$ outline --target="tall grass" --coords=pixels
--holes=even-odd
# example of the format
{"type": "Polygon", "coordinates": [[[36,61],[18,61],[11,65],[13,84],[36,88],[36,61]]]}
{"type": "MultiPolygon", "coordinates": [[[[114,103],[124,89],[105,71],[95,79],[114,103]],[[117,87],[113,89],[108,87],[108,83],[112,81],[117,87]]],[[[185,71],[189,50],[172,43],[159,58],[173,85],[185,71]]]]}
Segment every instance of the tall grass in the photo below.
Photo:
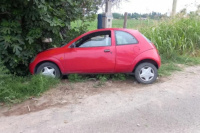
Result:
{"type": "Polygon", "coordinates": [[[163,20],[155,25],[150,27],[144,27],[140,29],[141,32],[155,44],[161,56],[162,61],[162,65],[159,71],[159,75],[169,75],[174,71],[181,70],[180,66],[176,65],[179,64],[191,65],[200,64],[200,27],[199,29],[200,23],[200,17],[197,15],[189,15],[186,17],[179,15],[181,16],[176,16],[175,18],[171,18],[163,20]]]}
{"type": "Polygon", "coordinates": [[[200,20],[199,16],[190,16],[186,17],[178,17],[171,19],[164,20],[158,24],[154,26],[150,27],[146,27],[139,30],[152,41],[157,47],[160,53],[161,54],[169,59],[176,57],[178,55],[198,56],[199,56],[200,40],[200,27],[199,29],[200,24],[200,20]]]}

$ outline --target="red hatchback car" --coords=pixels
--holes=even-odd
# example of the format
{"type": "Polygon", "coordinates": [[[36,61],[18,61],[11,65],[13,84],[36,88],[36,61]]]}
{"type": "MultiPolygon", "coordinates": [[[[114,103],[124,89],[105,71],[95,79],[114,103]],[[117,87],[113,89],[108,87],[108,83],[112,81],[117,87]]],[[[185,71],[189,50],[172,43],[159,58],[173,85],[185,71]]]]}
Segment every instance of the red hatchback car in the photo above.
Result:
{"type": "Polygon", "coordinates": [[[115,28],[108,28],[106,29],[101,29],[88,32],[76,38],[67,44],[61,47],[47,50],[40,53],[34,58],[30,64],[29,68],[31,73],[34,74],[40,73],[44,75],[55,77],[60,77],[67,74],[74,73],[86,74],[111,73],[134,73],[135,77],[138,82],[146,84],[153,83],[157,78],[158,73],[157,71],[161,64],[160,57],[156,48],[146,37],[136,30],[115,28]]]}

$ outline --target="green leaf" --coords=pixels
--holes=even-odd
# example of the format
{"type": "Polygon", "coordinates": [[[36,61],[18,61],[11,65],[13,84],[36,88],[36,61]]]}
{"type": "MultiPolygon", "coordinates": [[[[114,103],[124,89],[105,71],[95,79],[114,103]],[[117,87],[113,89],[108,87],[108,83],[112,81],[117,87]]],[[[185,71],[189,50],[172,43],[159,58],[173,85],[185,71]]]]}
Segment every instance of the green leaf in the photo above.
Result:
{"type": "Polygon", "coordinates": [[[11,36],[4,36],[4,42],[11,43],[11,36]]]}
{"type": "Polygon", "coordinates": [[[23,49],[21,47],[17,45],[13,45],[13,52],[17,55],[19,56],[20,55],[20,51],[23,49]]]}
{"type": "Polygon", "coordinates": [[[11,32],[11,28],[7,27],[3,27],[5,28],[2,28],[0,32],[4,34],[10,34],[11,32]]]}
{"type": "Polygon", "coordinates": [[[27,37],[26,39],[30,45],[31,44],[34,42],[34,41],[32,37],[27,37]]]}

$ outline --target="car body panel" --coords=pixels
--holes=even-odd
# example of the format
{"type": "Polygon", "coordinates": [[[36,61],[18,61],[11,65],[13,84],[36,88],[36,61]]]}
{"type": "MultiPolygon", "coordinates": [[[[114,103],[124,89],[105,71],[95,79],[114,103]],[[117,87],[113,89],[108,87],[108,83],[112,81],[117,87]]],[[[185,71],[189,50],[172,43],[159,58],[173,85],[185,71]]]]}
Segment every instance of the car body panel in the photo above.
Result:
{"type": "Polygon", "coordinates": [[[66,73],[94,73],[109,72],[107,73],[113,72],[115,65],[115,47],[113,46],[110,46],[106,47],[98,47],[80,48],[72,48],[68,50],[65,54],[65,64],[64,68],[66,68],[65,74],[66,73]],[[104,52],[104,50],[110,50],[110,52],[104,52]]]}
{"type": "MultiPolygon", "coordinates": [[[[107,31],[111,31],[111,46],[90,47],[86,47],[70,48],[70,44],[71,45],[78,40],[83,37],[90,34],[95,33],[95,31],[91,32],[89,32],[77,38],[72,41],[67,45],[65,47],[67,51],[65,53],[65,63],[64,67],[65,69],[65,73],[110,73],[114,72],[115,64],[115,47],[113,43],[113,39],[112,39],[114,35],[112,30],[105,30],[107,31]],[[105,52],[105,50],[111,51],[109,52],[105,52]]],[[[106,31],[104,30],[97,30],[98,32],[101,31],[106,31]]]]}
{"type": "Polygon", "coordinates": [[[133,69],[132,67],[132,63],[133,61],[140,53],[149,49],[152,49],[153,47],[148,45],[148,43],[142,36],[138,31],[134,31],[130,30],[132,31],[125,31],[128,33],[132,34],[138,41],[138,43],[134,44],[120,45],[116,45],[116,65],[115,72],[119,73],[122,72],[127,72],[125,73],[131,72],[130,68],[133,69]]]}
{"type": "Polygon", "coordinates": [[[60,48],[52,48],[54,49],[50,49],[40,53],[35,57],[34,61],[30,63],[29,68],[29,69],[32,75],[33,74],[36,72],[36,69],[41,62],[52,62],[58,66],[61,72],[61,73],[65,74],[63,72],[65,71],[64,66],[64,49],[60,48]]]}
{"type": "Polygon", "coordinates": [[[139,54],[133,61],[131,67],[130,66],[129,71],[131,71],[133,67],[134,69],[135,67],[140,61],[147,60],[151,60],[155,62],[156,62],[158,68],[160,68],[161,64],[161,60],[159,54],[157,54],[157,50],[153,48],[152,49],[145,51],[144,52],[139,54]]]}

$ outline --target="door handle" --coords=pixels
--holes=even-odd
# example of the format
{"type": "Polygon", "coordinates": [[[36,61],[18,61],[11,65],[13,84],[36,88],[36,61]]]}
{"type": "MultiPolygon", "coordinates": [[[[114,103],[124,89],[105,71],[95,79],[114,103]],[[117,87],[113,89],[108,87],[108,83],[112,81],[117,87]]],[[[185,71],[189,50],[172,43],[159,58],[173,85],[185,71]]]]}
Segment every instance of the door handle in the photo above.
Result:
{"type": "Polygon", "coordinates": [[[109,49],[105,49],[104,52],[110,52],[110,50],[109,49]]]}

